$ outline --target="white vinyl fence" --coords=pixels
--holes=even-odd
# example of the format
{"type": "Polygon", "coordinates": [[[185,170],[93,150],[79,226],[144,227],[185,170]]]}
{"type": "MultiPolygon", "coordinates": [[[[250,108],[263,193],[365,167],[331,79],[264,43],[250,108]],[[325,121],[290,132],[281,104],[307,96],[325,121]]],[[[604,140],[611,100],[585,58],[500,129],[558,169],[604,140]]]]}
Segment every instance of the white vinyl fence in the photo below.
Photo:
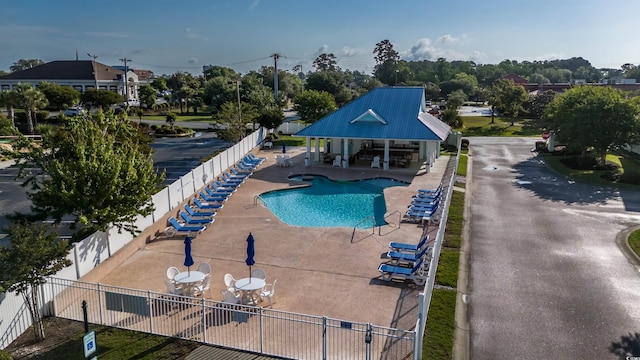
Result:
{"type": "MultiPolygon", "coordinates": [[[[422,359],[422,341],[447,219],[447,215],[460,153],[454,161],[450,161],[444,178],[446,193],[425,288],[419,295],[418,318],[414,332],[340,320],[274,310],[227,304],[209,300],[199,300],[166,294],[76,281],[134,239],[131,234],[113,229],[106,233],[98,232],[75,244],[68,257],[74,264],[60,271],[41,288],[40,311],[45,316],[51,315],[76,320],[82,320],[82,301],[86,300],[89,305],[89,321],[93,323],[200,341],[206,343],[273,355],[303,359],[370,359],[374,356],[379,359],[422,359]]],[[[146,228],[193,195],[195,191],[239,161],[262,141],[264,134],[260,129],[158,192],[152,198],[156,210],[152,215],[138,218],[136,225],[141,229],[146,228]]],[[[4,348],[28,329],[32,321],[21,296],[14,293],[0,293],[0,348],[4,348]]]]}

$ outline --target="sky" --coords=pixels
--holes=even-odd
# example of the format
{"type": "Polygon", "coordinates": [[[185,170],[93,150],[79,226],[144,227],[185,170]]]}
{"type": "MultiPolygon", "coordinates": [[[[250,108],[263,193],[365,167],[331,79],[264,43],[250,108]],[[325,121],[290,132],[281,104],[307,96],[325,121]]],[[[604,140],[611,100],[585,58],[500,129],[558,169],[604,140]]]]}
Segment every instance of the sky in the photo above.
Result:
{"type": "Polygon", "coordinates": [[[113,66],[125,64],[119,59],[130,59],[129,67],[150,70],[157,75],[172,74],[179,71],[200,75],[205,64],[229,67],[243,74],[274,64],[273,54],[279,54],[278,69],[290,70],[300,64],[304,73],[313,70],[312,62],[320,53],[334,53],[341,68],[372,73],[375,64],[373,54],[376,43],[388,39],[403,60],[472,60],[479,64],[497,64],[503,60],[536,61],[582,57],[598,68],[617,68],[626,63],[640,65],[640,48],[636,40],[640,30],[640,0],[542,0],[530,1],[508,0],[451,0],[443,1],[413,0],[313,0],[189,0],[185,1],[147,0],[56,0],[0,0],[0,70],[9,71],[9,67],[19,59],[64,60],[87,60],[96,55],[96,61],[113,66]]]}

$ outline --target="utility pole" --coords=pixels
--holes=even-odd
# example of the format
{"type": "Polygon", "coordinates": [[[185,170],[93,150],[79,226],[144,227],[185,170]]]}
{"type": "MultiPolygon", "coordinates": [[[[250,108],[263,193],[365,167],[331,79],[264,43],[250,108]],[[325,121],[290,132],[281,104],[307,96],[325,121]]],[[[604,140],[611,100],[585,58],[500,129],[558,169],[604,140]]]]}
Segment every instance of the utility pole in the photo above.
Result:
{"type": "Polygon", "coordinates": [[[129,92],[128,73],[128,63],[131,62],[131,59],[123,58],[120,59],[120,61],[124,62],[124,68],[125,66],[124,75],[125,97],[125,101],[128,106],[129,104],[129,92]]]}
{"type": "Polygon", "coordinates": [[[276,104],[278,104],[278,69],[277,62],[281,55],[277,53],[275,53],[271,55],[274,59],[274,95],[276,104]]]}
{"type": "MultiPolygon", "coordinates": [[[[99,88],[98,88],[97,69],[95,60],[97,57],[97,55],[93,55],[88,53],[87,54],[91,59],[92,57],[92,65],[96,92],[97,92],[99,88]]],[[[76,59],[77,57],[77,52],[76,54],[76,59]]]]}

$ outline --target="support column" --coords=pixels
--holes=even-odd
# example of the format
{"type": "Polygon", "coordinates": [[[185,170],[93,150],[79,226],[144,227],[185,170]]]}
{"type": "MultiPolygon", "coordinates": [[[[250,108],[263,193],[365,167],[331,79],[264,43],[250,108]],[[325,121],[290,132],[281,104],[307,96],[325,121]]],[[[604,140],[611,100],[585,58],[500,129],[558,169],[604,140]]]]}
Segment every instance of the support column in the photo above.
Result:
{"type": "Polygon", "coordinates": [[[320,144],[320,140],[319,138],[315,138],[315,148],[314,161],[319,161],[320,159],[319,154],[320,150],[319,152],[320,147],[319,142],[320,144]]]}
{"type": "Polygon", "coordinates": [[[343,168],[348,168],[349,166],[349,152],[348,139],[343,139],[343,165],[342,163],[343,168]]]}
{"type": "Polygon", "coordinates": [[[383,170],[389,170],[389,151],[390,141],[389,139],[385,139],[384,142],[384,149],[383,166],[383,170]]]}

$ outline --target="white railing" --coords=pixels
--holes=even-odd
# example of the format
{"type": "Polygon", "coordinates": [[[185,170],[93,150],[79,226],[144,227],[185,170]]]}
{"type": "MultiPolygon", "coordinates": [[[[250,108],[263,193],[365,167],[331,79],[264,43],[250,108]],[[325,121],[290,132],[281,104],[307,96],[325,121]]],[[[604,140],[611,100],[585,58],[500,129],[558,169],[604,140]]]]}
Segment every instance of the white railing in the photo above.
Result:
{"type": "Polygon", "coordinates": [[[83,321],[82,301],[86,301],[88,318],[90,323],[197,341],[203,343],[288,358],[305,359],[404,359],[412,356],[416,336],[414,331],[402,330],[343,320],[256,307],[126,288],[53,278],[44,285],[53,296],[49,307],[57,317],[83,321]]]}

